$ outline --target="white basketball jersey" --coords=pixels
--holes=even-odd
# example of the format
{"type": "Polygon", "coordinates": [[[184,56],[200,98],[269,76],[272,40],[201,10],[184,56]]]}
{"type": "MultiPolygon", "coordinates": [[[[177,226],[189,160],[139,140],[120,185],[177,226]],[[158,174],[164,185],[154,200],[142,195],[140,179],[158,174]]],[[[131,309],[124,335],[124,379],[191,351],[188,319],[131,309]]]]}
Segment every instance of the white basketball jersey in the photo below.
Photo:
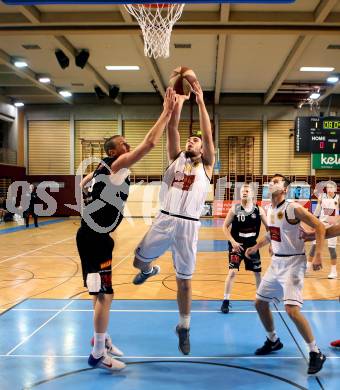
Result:
{"type": "Polygon", "coordinates": [[[305,246],[304,241],[299,238],[299,228],[300,222],[293,224],[288,222],[287,219],[292,220],[297,219],[295,218],[294,209],[297,207],[303,207],[296,203],[285,201],[277,207],[269,206],[267,214],[267,219],[271,240],[272,249],[274,254],[287,255],[297,255],[305,253],[305,246]]]}
{"type": "Polygon", "coordinates": [[[201,159],[193,162],[190,158],[186,158],[185,153],[181,152],[177,159],[173,161],[164,174],[163,181],[160,193],[160,197],[161,209],[169,213],[199,219],[202,212],[209,188],[210,180],[207,176],[201,159]]]}
{"type": "Polygon", "coordinates": [[[339,214],[339,195],[335,194],[333,198],[329,198],[326,194],[322,194],[321,197],[321,204],[320,221],[324,222],[328,222],[328,217],[331,216],[338,216],[339,214]]]}

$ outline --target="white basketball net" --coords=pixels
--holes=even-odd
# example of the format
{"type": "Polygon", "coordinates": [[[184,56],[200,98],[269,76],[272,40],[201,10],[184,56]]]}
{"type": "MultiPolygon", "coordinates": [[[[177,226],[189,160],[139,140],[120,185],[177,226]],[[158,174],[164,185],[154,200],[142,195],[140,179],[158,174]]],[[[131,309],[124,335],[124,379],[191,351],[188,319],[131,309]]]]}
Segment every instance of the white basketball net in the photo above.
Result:
{"type": "Polygon", "coordinates": [[[152,6],[145,4],[125,4],[124,6],[130,14],[134,16],[138,22],[141,28],[144,40],[144,52],[145,56],[157,58],[162,57],[166,58],[169,57],[169,51],[171,34],[173,26],[178,19],[180,18],[185,4],[179,4],[170,3],[166,4],[152,4],[152,6]]]}

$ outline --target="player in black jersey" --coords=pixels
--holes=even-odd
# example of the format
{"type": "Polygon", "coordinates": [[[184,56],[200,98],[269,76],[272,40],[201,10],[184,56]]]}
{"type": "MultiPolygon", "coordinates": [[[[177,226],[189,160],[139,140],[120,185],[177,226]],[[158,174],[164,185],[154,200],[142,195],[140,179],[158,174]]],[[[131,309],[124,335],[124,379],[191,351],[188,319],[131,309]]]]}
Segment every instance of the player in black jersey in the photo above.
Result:
{"type": "Polygon", "coordinates": [[[84,283],[93,297],[94,317],[94,328],[93,349],[89,357],[88,362],[91,367],[113,370],[120,370],[126,367],[124,363],[113,358],[107,354],[122,356],[122,352],[114,346],[106,332],[108,326],[111,303],[113,298],[112,279],[112,251],[115,243],[110,236],[110,232],[114,231],[119,225],[123,217],[123,208],[128,196],[130,180],[128,168],[138,161],[154,148],[161,137],[164,129],[169,121],[176,102],[176,93],[169,87],[164,100],[163,111],[158,120],[142,141],[134,150],[130,152],[130,147],[123,136],[116,135],[106,141],[104,147],[108,157],[104,158],[95,171],[86,176],[82,181],[80,185],[85,194],[84,198],[85,202],[82,218],[81,225],[77,233],[77,244],[82,266],[84,283]]]}
{"type": "Polygon", "coordinates": [[[229,272],[225,282],[225,288],[224,299],[221,308],[222,313],[229,313],[229,307],[231,290],[242,260],[244,261],[246,270],[255,272],[254,273],[257,288],[261,281],[261,261],[259,251],[251,258],[245,257],[245,250],[255,244],[260,232],[261,220],[267,230],[267,223],[265,213],[261,207],[257,206],[254,200],[254,192],[249,184],[245,184],[240,188],[241,203],[233,205],[226,217],[223,226],[223,230],[228,241],[229,253],[229,272]]]}

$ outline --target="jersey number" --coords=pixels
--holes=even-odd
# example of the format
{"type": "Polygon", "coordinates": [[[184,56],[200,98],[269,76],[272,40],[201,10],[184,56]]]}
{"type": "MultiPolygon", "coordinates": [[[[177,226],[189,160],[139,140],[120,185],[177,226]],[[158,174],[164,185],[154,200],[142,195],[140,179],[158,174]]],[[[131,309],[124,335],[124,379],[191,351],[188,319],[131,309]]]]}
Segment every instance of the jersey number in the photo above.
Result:
{"type": "Polygon", "coordinates": [[[237,214],[238,223],[239,222],[245,222],[245,215],[243,214],[237,214]]]}

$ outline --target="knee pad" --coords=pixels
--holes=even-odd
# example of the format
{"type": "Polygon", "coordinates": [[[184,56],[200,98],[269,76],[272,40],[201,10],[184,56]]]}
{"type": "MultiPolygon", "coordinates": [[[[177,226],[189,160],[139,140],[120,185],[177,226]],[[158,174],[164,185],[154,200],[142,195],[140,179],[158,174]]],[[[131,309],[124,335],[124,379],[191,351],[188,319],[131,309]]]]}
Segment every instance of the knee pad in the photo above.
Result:
{"type": "Polygon", "coordinates": [[[101,278],[99,273],[90,273],[87,275],[86,282],[86,283],[89,293],[98,293],[101,289],[101,278]]]}

